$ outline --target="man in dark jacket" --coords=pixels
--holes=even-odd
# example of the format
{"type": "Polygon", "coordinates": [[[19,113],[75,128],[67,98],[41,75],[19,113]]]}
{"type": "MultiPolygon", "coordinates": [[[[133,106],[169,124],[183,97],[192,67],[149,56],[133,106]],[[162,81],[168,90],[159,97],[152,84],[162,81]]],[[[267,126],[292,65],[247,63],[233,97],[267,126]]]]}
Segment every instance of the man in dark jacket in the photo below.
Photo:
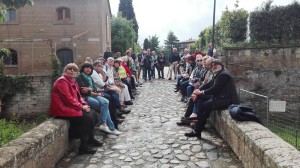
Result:
{"type": "Polygon", "coordinates": [[[172,78],[172,71],[174,71],[174,74],[176,80],[177,70],[177,66],[180,60],[180,57],[177,51],[177,48],[173,48],[172,52],[169,58],[169,80],[173,79],[172,78]]]}
{"type": "Polygon", "coordinates": [[[212,80],[205,85],[200,88],[202,89],[197,89],[193,92],[192,96],[193,100],[198,99],[199,111],[197,117],[198,121],[191,133],[186,133],[185,136],[192,137],[196,137],[201,138],[201,133],[212,110],[226,109],[231,104],[239,104],[239,101],[234,81],[232,77],[229,73],[224,67],[221,61],[216,59],[217,60],[212,61],[211,67],[215,75],[212,80]],[[212,98],[201,101],[202,97],[204,97],[211,94],[212,98]]]}
{"type": "Polygon", "coordinates": [[[149,56],[147,51],[145,51],[144,54],[145,57],[143,61],[144,69],[144,80],[147,81],[147,75],[148,73],[148,78],[150,82],[151,80],[151,65],[152,59],[150,55],[149,56]]]}

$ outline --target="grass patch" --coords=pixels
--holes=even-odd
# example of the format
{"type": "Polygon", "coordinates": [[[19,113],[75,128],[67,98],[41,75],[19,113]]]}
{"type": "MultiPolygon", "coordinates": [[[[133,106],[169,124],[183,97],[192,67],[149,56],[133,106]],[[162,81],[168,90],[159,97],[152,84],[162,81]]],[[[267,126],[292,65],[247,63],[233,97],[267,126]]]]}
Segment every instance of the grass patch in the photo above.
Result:
{"type": "Polygon", "coordinates": [[[48,116],[43,114],[37,117],[33,120],[28,122],[29,121],[22,120],[24,121],[20,121],[18,117],[13,116],[11,120],[9,121],[8,121],[4,119],[0,119],[0,147],[1,147],[6,144],[22,135],[23,133],[27,132],[41,123],[48,119],[48,116]]]}
{"type": "Polygon", "coordinates": [[[300,131],[294,127],[283,125],[272,123],[273,124],[269,124],[268,128],[274,133],[280,137],[285,141],[292,145],[299,150],[300,150],[300,131]]]}

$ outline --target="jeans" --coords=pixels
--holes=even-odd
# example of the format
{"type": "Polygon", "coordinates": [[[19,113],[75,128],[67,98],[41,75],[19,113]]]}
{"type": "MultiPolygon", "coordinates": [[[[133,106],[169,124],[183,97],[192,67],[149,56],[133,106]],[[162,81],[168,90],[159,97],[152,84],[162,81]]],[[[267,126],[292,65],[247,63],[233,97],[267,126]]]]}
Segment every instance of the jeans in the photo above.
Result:
{"type": "Polygon", "coordinates": [[[200,106],[203,104],[200,104],[204,101],[206,101],[213,98],[213,96],[209,95],[199,95],[201,96],[197,96],[196,102],[194,104],[193,113],[196,113],[198,116],[198,114],[201,109],[199,108],[203,108],[200,106]]]}
{"type": "Polygon", "coordinates": [[[180,85],[180,90],[182,91],[182,95],[185,96],[187,96],[187,88],[189,85],[189,80],[185,80],[187,81],[183,81],[180,85]]]}
{"type": "Polygon", "coordinates": [[[149,82],[151,79],[151,68],[144,67],[144,80],[147,80],[147,73],[148,75],[149,82]]]}
{"type": "Polygon", "coordinates": [[[194,90],[194,86],[189,85],[187,88],[187,97],[191,97],[192,94],[194,90]]]}
{"type": "Polygon", "coordinates": [[[144,69],[143,65],[140,65],[139,69],[138,70],[138,81],[139,81],[141,73],[142,70],[143,72],[142,79],[144,79],[144,69]]]}
{"type": "Polygon", "coordinates": [[[91,96],[87,96],[86,99],[91,108],[98,112],[100,112],[100,116],[99,119],[101,124],[102,124],[106,123],[110,130],[113,131],[115,130],[115,128],[114,124],[111,119],[111,117],[109,111],[109,101],[103,97],[97,96],[93,97],[91,96]]]}

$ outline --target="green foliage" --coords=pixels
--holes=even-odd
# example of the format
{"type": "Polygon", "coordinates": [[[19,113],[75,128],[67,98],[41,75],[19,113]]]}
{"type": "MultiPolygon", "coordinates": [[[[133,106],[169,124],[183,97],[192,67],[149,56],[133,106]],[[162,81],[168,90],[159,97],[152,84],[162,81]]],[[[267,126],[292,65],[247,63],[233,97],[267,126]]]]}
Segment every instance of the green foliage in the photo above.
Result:
{"type": "Polygon", "coordinates": [[[149,40],[147,39],[149,38],[145,38],[144,41],[143,45],[143,49],[146,50],[149,48],[151,48],[151,44],[149,40]]]}
{"type": "Polygon", "coordinates": [[[229,39],[229,41],[235,42],[239,42],[244,41],[247,37],[247,25],[248,13],[246,10],[242,9],[237,9],[239,10],[227,11],[229,10],[224,11],[222,15],[220,20],[217,25],[218,25],[217,31],[218,33],[222,38],[229,39]]]}
{"type": "Polygon", "coordinates": [[[168,39],[164,40],[164,45],[165,43],[167,50],[168,48],[170,52],[174,46],[175,47],[176,42],[177,42],[179,41],[177,37],[175,35],[173,31],[170,31],[167,36],[167,38],[168,39]]]}
{"type": "Polygon", "coordinates": [[[280,44],[284,44],[289,43],[293,41],[300,41],[300,4],[296,1],[289,5],[285,6],[271,6],[272,2],[273,1],[269,1],[261,6],[261,7],[250,13],[249,23],[250,25],[250,37],[251,41],[255,43],[260,42],[265,42],[269,44],[276,43],[280,44]]]}
{"type": "Polygon", "coordinates": [[[52,66],[52,77],[51,75],[52,81],[52,85],[60,76],[60,68],[61,64],[59,60],[56,55],[57,54],[52,53],[49,55],[51,60],[52,66]]]}
{"type": "Polygon", "coordinates": [[[134,39],[136,38],[136,34],[133,28],[133,24],[132,21],[130,21],[124,18],[119,14],[118,15],[116,18],[114,15],[111,21],[111,25],[112,31],[111,29],[112,47],[112,51],[115,52],[119,52],[124,53],[128,48],[132,48],[133,42],[134,44],[134,39]]]}
{"type": "Polygon", "coordinates": [[[277,69],[275,70],[274,71],[274,75],[277,77],[282,74],[282,70],[281,69],[277,69]]]}
{"type": "Polygon", "coordinates": [[[9,142],[10,142],[10,141],[15,139],[21,135],[22,135],[23,131],[16,126],[13,122],[8,122],[4,119],[1,119],[0,122],[0,147],[9,142]]]}
{"type": "Polygon", "coordinates": [[[0,23],[3,22],[8,9],[17,9],[23,7],[27,4],[31,6],[35,5],[34,4],[33,0],[0,0],[0,23]],[[2,4],[4,5],[1,5],[2,4]]]}
{"type": "Polygon", "coordinates": [[[134,10],[132,3],[132,0],[120,0],[119,6],[119,10],[118,10],[122,15],[122,16],[128,20],[131,20],[133,23],[133,28],[136,34],[136,37],[134,41],[137,42],[138,36],[138,31],[139,27],[137,22],[134,10]]]}
{"type": "Polygon", "coordinates": [[[0,99],[4,101],[5,101],[11,98],[20,92],[24,92],[31,89],[30,82],[31,78],[27,76],[24,75],[20,76],[9,76],[1,74],[0,75],[0,99]]]}
{"type": "Polygon", "coordinates": [[[149,41],[150,45],[149,49],[150,47],[151,51],[156,51],[157,54],[159,48],[159,46],[158,48],[159,42],[158,38],[155,34],[154,36],[149,36],[149,41]]]}

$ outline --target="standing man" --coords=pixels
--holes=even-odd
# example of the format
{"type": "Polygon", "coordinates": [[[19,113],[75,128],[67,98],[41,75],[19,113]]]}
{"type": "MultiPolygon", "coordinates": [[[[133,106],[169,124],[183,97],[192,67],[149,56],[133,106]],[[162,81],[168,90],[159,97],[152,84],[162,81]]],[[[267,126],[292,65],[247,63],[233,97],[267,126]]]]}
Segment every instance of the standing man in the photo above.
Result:
{"type": "Polygon", "coordinates": [[[155,78],[155,69],[157,66],[157,56],[154,50],[153,52],[152,50],[151,55],[152,53],[151,57],[152,61],[151,62],[151,75],[154,80],[155,78]]]}
{"type": "Polygon", "coordinates": [[[169,67],[170,65],[169,71],[170,75],[168,80],[171,80],[172,78],[172,71],[174,71],[175,78],[176,80],[177,70],[177,66],[180,60],[180,57],[177,51],[177,48],[173,48],[172,52],[169,58],[169,67]]]}
{"type": "MultiPolygon", "coordinates": [[[[139,68],[138,71],[138,81],[139,81],[141,72],[143,69],[143,74],[144,74],[144,72],[143,67],[144,69],[143,60],[144,58],[143,51],[141,48],[140,52],[137,57],[138,57],[139,68]]],[[[142,78],[144,78],[144,75],[143,76],[142,74],[142,78]]]]}
{"type": "Polygon", "coordinates": [[[151,81],[151,65],[152,59],[150,55],[149,56],[147,51],[144,52],[145,57],[143,61],[144,69],[144,80],[146,83],[147,79],[147,73],[148,75],[149,81],[151,81]]]}
{"type": "Polygon", "coordinates": [[[216,49],[214,48],[212,48],[212,43],[209,43],[208,46],[208,50],[207,55],[212,57],[215,58],[216,54],[216,49]]]}
{"type": "Polygon", "coordinates": [[[165,57],[163,52],[161,50],[160,54],[161,55],[157,57],[157,68],[159,79],[165,79],[164,76],[164,71],[165,57]]]}
{"type": "Polygon", "coordinates": [[[107,60],[108,58],[113,56],[111,50],[110,52],[110,47],[107,47],[107,49],[104,53],[104,59],[107,60]]]}

